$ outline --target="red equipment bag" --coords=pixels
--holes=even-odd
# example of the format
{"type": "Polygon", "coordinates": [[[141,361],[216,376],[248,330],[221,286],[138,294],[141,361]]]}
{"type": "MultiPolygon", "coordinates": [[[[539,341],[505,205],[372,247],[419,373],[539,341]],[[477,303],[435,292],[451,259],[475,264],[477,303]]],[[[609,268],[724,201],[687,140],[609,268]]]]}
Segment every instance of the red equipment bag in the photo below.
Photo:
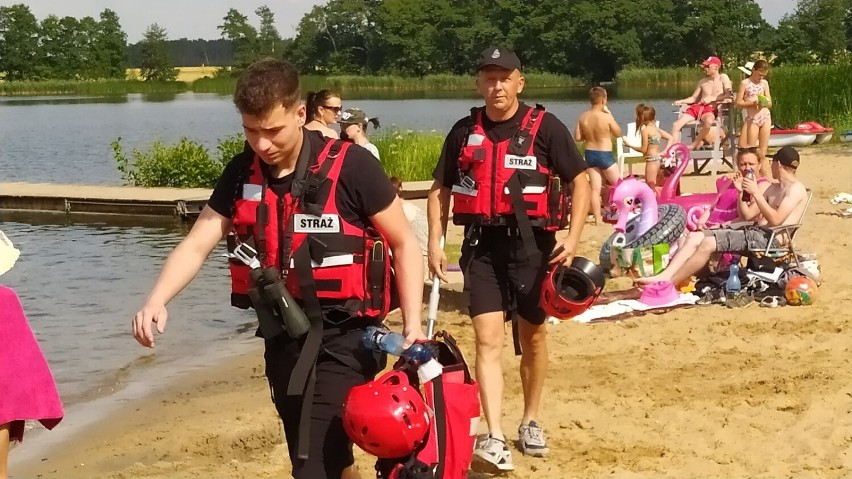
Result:
{"type": "MultiPolygon", "coordinates": [[[[408,456],[391,460],[380,459],[376,465],[378,479],[465,479],[470,467],[480,416],[480,404],[477,384],[473,379],[464,358],[453,337],[444,330],[436,333],[430,345],[437,349],[436,359],[443,365],[443,373],[425,383],[422,388],[425,402],[435,412],[425,443],[408,456]]],[[[408,373],[412,385],[418,385],[417,374],[408,373]]]]}

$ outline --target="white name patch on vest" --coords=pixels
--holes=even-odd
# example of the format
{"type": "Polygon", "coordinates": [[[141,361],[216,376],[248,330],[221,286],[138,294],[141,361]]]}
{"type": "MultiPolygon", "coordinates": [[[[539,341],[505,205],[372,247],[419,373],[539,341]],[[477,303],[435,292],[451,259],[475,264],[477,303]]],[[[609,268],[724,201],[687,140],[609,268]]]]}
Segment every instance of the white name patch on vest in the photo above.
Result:
{"type": "Polygon", "coordinates": [[[507,154],[504,161],[504,167],[510,169],[537,170],[537,158],[534,156],[519,156],[507,154]]]}
{"type": "Polygon", "coordinates": [[[301,233],[340,233],[340,221],[339,216],[332,214],[325,214],[319,217],[306,214],[294,214],[294,232],[301,233]]]}
{"type": "Polygon", "coordinates": [[[263,185],[253,184],[248,183],[243,185],[243,193],[242,198],[245,200],[260,201],[263,188],[263,185]]]}
{"type": "Polygon", "coordinates": [[[484,136],[479,134],[473,133],[468,136],[467,145],[470,146],[481,146],[485,138],[484,136]]]}

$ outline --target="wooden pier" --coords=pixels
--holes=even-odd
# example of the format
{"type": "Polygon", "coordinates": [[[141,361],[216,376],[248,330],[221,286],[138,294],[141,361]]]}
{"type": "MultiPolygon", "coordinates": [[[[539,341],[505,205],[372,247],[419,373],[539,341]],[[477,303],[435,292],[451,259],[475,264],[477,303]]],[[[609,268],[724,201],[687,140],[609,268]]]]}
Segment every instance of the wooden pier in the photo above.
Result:
{"type": "MultiPolygon", "coordinates": [[[[183,189],[179,188],[150,188],[127,186],[108,186],[50,183],[16,183],[0,183],[0,211],[25,211],[61,213],[71,215],[80,214],[93,215],[156,216],[177,217],[187,220],[192,220],[198,215],[206,203],[212,190],[200,188],[183,189]]],[[[403,195],[406,199],[424,199],[432,183],[431,181],[405,183],[403,195]]]]}

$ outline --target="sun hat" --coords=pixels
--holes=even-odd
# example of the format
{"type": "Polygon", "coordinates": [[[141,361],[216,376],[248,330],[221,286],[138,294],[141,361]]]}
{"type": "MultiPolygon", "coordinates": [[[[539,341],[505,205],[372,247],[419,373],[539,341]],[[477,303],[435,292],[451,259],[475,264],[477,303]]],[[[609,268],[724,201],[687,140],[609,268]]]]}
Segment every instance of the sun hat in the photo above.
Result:
{"type": "Polygon", "coordinates": [[[651,306],[662,306],[676,301],[679,297],[679,293],[675,287],[674,284],[669,281],[660,281],[662,282],[653,283],[645,286],[639,299],[641,303],[651,306]]]}
{"type": "Polygon", "coordinates": [[[752,74],[752,70],[754,66],[755,62],[749,61],[750,62],[746,62],[743,66],[738,66],[738,69],[744,73],[749,76],[752,74]]]}
{"type": "Polygon", "coordinates": [[[4,233],[0,230],[0,275],[1,275],[9,271],[14,265],[20,255],[20,251],[14,247],[12,243],[4,233]]]}

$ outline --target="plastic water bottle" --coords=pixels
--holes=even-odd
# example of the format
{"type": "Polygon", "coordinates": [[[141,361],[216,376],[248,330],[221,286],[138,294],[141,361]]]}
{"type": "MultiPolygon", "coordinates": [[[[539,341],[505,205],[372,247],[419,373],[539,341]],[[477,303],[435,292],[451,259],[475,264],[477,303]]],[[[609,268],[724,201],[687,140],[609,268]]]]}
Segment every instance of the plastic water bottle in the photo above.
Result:
{"type": "Polygon", "coordinates": [[[401,357],[410,363],[418,367],[417,372],[421,383],[425,383],[443,373],[443,367],[434,357],[429,347],[424,344],[416,343],[408,348],[404,348],[405,336],[380,327],[370,326],[366,330],[362,338],[363,345],[370,349],[401,357]]]}
{"type": "Polygon", "coordinates": [[[392,332],[386,329],[373,326],[369,326],[366,330],[362,338],[363,345],[369,349],[377,351],[382,351],[392,355],[399,356],[404,350],[404,337],[400,334],[392,332]]]}
{"type": "Polygon", "coordinates": [[[424,344],[415,343],[408,348],[404,348],[405,337],[401,334],[382,328],[369,326],[362,337],[362,341],[365,347],[378,351],[382,351],[392,355],[401,357],[418,366],[427,362],[433,358],[431,350],[424,344]]]}
{"type": "Polygon", "coordinates": [[[727,297],[730,298],[736,297],[741,291],[741,282],[739,276],[739,265],[735,263],[730,265],[729,276],[725,284],[725,288],[727,297]]]}

